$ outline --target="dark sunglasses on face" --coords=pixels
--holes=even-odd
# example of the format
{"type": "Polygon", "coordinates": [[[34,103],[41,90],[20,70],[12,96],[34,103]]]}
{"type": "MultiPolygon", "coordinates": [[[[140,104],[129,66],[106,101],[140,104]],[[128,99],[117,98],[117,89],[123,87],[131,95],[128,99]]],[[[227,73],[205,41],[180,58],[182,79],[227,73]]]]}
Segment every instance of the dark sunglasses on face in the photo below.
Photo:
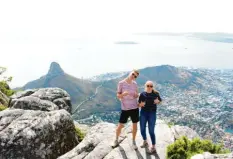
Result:
{"type": "Polygon", "coordinates": [[[136,80],[137,77],[133,72],[132,74],[136,80]]]}
{"type": "Polygon", "coordinates": [[[149,87],[152,88],[154,87],[151,85],[147,85],[148,89],[149,87]]]}

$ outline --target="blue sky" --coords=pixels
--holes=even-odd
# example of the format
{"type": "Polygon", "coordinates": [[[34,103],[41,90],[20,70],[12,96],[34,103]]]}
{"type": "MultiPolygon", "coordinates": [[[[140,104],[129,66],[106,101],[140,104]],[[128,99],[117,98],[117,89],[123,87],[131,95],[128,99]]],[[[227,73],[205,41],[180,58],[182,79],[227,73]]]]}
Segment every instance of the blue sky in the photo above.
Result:
{"type": "Polygon", "coordinates": [[[170,1],[166,0],[160,1],[152,0],[154,1],[119,0],[115,1],[107,0],[91,0],[61,1],[57,0],[25,1],[26,0],[18,1],[0,1],[0,42],[1,66],[8,67],[8,74],[15,76],[11,86],[20,86],[31,80],[35,79],[46,73],[51,62],[55,61],[59,62],[65,71],[77,77],[87,77],[106,72],[117,71],[121,71],[153,65],[168,64],[179,66],[183,66],[227,68],[231,67],[229,59],[232,59],[232,45],[192,40],[187,40],[182,37],[175,39],[172,37],[161,38],[132,35],[135,33],[158,32],[224,32],[233,33],[233,23],[230,16],[233,15],[232,4],[231,0],[218,1],[212,0],[198,0],[192,1],[182,0],[170,1]],[[135,45],[116,45],[114,43],[119,41],[135,41],[140,44],[135,45]],[[190,51],[182,49],[188,46],[190,51]]]}

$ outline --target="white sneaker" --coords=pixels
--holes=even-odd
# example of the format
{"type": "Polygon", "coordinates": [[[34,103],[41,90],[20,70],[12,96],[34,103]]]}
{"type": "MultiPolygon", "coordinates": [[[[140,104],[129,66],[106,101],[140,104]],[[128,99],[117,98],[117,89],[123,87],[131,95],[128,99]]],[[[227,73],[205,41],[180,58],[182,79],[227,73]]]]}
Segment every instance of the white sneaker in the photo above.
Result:
{"type": "Polygon", "coordinates": [[[118,140],[114,140],[113,145],[112,143],[112,148],[114,148],[118,146],[119,144],[118,140]]]}
{"type": "Polygon", "coordinates": [[[136,144],[136,142],[133,142],[132,145],[133,149],[135,150],[139,149],[138,148],[136,144]]]}

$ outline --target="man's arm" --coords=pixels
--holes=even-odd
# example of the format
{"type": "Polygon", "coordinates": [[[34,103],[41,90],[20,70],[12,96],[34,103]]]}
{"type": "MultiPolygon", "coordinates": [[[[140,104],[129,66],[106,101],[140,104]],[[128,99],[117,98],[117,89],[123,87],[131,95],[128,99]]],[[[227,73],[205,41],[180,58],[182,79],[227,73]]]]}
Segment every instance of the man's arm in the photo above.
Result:
{"type": "Polygon", "coordinates": [[[122,93],[117,93],[117,97],[118,99],[122,99],[123,97],[122,93]]]}
{"type": "Polygon", "coordinates": [[[128,92],[122,92],[122,83],[120,82],[118,83],[117,92],[117,97],[118,99],[122,99],[124,96],[128,95],[128,92]]]}

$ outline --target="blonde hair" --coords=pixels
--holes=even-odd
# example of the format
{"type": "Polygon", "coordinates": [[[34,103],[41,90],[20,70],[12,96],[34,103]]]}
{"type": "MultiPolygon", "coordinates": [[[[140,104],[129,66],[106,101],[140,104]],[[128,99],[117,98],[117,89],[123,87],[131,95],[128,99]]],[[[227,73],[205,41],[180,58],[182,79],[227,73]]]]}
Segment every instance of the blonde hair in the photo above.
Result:
{"type": "MultiPolygon", "coordinates": [[[[155,86],[155,84],[151,81],[147,81],[145,84],[145,92],[147,88],[147,84],[149,83],[153,85],[154,88],[155,86]]],[[[153,88],[152,91],[152,93],[156,93],[159,94],[159,92],[153,88]]]]}
{"type": "Polygon", "coordinates": [[[133,69],[133,72],[137,73],[139,76],[139,70],[135,69],[133,69]]]}

